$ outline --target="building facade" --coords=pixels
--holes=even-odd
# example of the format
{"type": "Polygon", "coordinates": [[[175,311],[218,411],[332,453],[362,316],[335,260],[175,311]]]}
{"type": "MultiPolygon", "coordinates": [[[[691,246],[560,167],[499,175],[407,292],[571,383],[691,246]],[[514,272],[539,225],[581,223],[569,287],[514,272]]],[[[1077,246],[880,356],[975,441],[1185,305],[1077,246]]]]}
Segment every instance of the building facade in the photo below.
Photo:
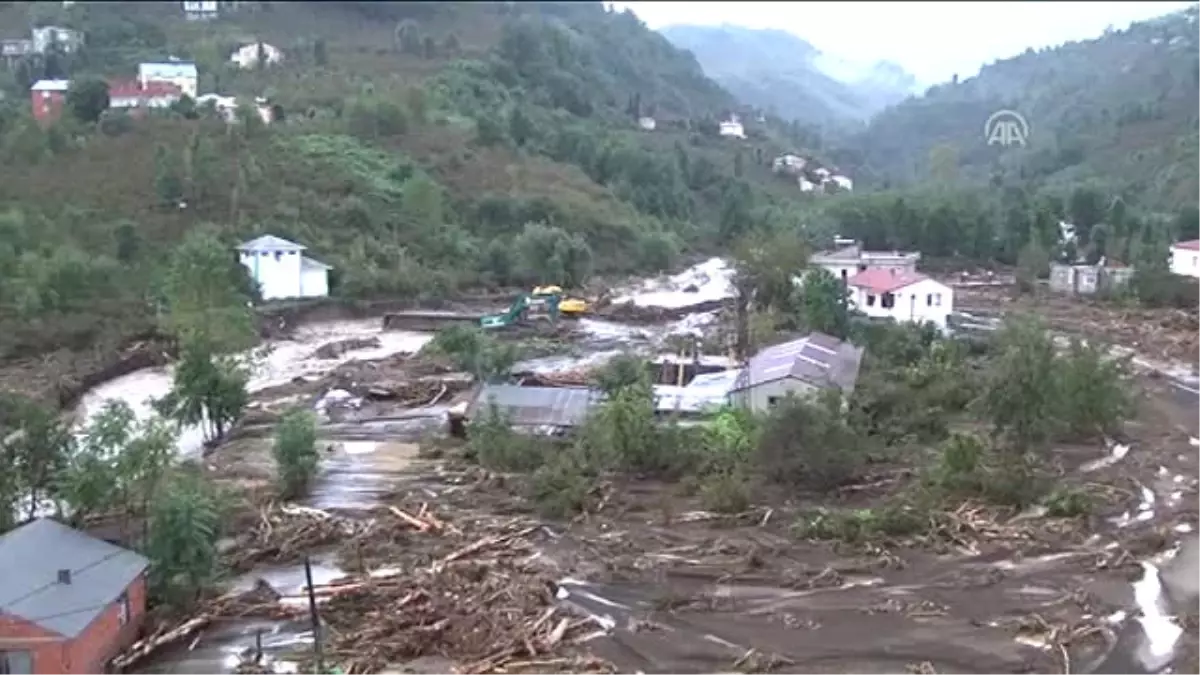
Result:
{"type": "Polygon", "coordinates": [[[332,268],[302,254],[308,247],[271,235],[265,235],[238,246],[239,260],[246,268],[259,288],[263,300],[324,297],[328,295],[328,271],[332,268]]]}

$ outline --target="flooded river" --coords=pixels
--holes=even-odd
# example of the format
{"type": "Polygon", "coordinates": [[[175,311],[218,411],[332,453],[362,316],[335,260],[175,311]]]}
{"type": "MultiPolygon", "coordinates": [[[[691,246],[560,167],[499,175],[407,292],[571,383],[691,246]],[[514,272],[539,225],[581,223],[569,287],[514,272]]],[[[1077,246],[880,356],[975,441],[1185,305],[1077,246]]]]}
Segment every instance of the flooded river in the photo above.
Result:
{"type": "MultiPolygon", "coordinates": [[[[596,619],[595,651],[626,670],[709,672],[766,645],[781,654],[806,654],[787,668],[822,672],[901,671],[928,653],[947,654],[945,663],[959,672],[1009,672],[1047,647],[1015,642],[1007,629],[984,630],[932,613],[915,625],[903,615],[885,612],[864,613],[862,608],[938,595],[938,579],[973,563],[957,556],[922,572],[922,579],[845,578],[831,588],[801,590],[705,582],[714,602],[712,611],[675,615],[655,631],[637,630],[635,617],[651,608],[662,589],[562,579],[558,592],[560,602],[596,619]],[[796,616],[797,626],[780,626],[769,616],[796,616]],[[812,630],[819,620],[833,632],[812,630]]],[[[319,430],[322,446],[329,446],[316,484],[304,504],[316,508],[367,512],[407,477],[416,480],[431,467],[416,454],[419,438],[442,428],[447,406],[434,406],[383,419],[323,422],[319,430]]],[[[299,329],[293,339],[269,342],[266,356],[252,362],[251,393],[287,383],[298,377],[324,375],[349,360],[372,360],[419,350],[433,336],[421,333],[383,332],[380,319],[316,324],[299,329]],[[315,349],[333,340],[376,337],[380,346],[348,351],[334,359],[316,358],[315,349]]],[[[243,620],[212,625],[195,642],[166,649],[141,665],[141,673],[233,673],[242,655],[260,647],[274,672],[296,672],[296,663],[288,658],[312,644],[312,632],[302,623],[243,620]]],[[[519,363],[519,369],[547,373],[596,364],[631,347],[650,352],[659,349],[668,335],[695,331],[713,320],[713,313],[697,313],[671,323],[655,326],[632,326],[610,321],[583,319],[579,324],[585,336],[569,355],[550,356],[519,363]]],[[[675,276],[643,282],[625,290],[619,298],[649,307],[682,308],[730,296],[729,267],[715,258],[675,276]]],[[[1032,593],[1060,594],[1068,583],[1047,589],[1032,578],[1037,559],[1017,566],[1008,561],[978,561],[980,570],[1003,569],[1006,582],[979,592],[970,603],[952,607],[955,614],[989,616],[981,605],[1027,602],[1032,593]]],[[[83,417],[94,414],[107,398],[127,401],[141,417],[150,414],[148,399],[164,395],[170,387],[170,368],[143,370],[101,385],[87,394],[80,405],[83,417]]],[[[1174,641],[1157,617],[1161,591],[1150,587],[1158,572],[1149,567],[1143,581],[1105,591],[1127,607],[1138,608],[1143,629],[1131,648],[1158,655],[1174,641]]],[[[262,578],[290,602],[300,602],[305,577],[301,566],[263,567],[228,581],[230,590],[247,590],[262,578]]],[[[330,557],[314,559],[314,584],[326,583],[343,575],[330,557]]],[[[197,456],[202,440],[197,429],[182,432],[178,445],[181,456],[197,456]]],[[[1146,489],[1162,504],[1174,494],[1166,484],[1146,489]]],[[[1149,516],[1129,515],[1129,527],[1143,527],[1158,516],[1148,507],[1149,516]]],[[[1164,469],[1169,484],[1179,469],[1164,469]]],[[[946,597],[942,604],[948,607],[963,602],[946,597]]],[[[1126,448],[1113,463],[1138,450],[1126,448]]]]}

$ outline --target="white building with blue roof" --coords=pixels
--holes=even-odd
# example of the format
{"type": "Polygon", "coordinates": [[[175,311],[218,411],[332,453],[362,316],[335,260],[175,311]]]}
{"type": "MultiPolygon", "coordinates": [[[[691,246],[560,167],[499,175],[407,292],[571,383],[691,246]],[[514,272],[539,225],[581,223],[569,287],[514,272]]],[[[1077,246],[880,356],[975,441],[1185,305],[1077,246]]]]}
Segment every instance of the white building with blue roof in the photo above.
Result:
{"type": "Polygon", "coordinates": [[[150,82],[166,82],[178,86],[184,94],[193,99],[197,98],[198,84],[198,71],[195,63],[171,60],[166,62],[141,63],[138,67],[138,81],[144,87],[150,82]]]}
{"type": "Polygon", "coordinates": [[[263,300],[323,297],[328,296],[328,272],[332,267],[303,255],[307,247],[272,235],[264,235],[238,246],[239,261],[249,270],[251,277],[258,285],[263,300]]]}

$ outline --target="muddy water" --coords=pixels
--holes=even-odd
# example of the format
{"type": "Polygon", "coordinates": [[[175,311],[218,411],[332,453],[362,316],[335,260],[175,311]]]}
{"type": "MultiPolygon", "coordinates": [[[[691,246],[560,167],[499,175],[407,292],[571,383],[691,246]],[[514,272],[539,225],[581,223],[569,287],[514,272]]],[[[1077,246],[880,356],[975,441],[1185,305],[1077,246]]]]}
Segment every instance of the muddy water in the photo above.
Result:
{"type": "MultiPolygon", "coordinates": [[[[299,376],[323,374],[350,360],[373,360],[399,353],[411,353],[419,350],[433,336],[417,333],[383,332],[379,320],[320,323],[298,329],[293,339],[267,341],[265,350],[258,350],[244,355],[250,366],[251,376],[248,387],[251,393],[273,386],[287,383],[299,376]],[[320,346],[336,339],[377,337],[381,347],[349,351],[334,359],[318,359],[312,353],[320,346]]],[[[170,390],[172,368],[168,367],[141,370],[105,383],[85,394],[79,407],[79,418],[86,421],[99,412],[107,400],[115,399],[127,402],[141,420],[152,415],[150,400],[164,396],[170,390]]],[[[180,430],[177,446],[180,456],[189,457],[198,455],[204,439],[200,427],[186,427],[180,430]]]]}

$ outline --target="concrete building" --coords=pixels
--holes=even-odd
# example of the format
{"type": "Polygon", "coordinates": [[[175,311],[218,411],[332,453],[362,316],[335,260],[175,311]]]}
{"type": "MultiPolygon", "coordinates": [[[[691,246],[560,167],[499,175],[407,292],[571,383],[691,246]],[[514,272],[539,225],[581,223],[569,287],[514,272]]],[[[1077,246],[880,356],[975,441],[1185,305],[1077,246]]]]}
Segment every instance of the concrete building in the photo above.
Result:
{"type": "Polygon", "coordinates": [[[67,80],[39,80],[31,88],[31,111],[34,118],[41,124],[53,122],[60,117],[65,102],[65,98],[71,82],[67,80]]]}
{"type": "Polygon", "coordinates": [[[1117,289],[1129,282],[1133,274],[1133,267],[1111,267],[1100,264],[1095,265],[1051,263],[1050,267],[1049,286],[1053,292],[1077,295],[1092,295],[1117,289]]]}
{"type": "Polygon", "coordinates": [[[945,331],[948,319],[953,310],[953,289],[917,272],[892,268],[888,269],[868,269],[849,278],[846,283],[850,293],[849,303],[856,310],[872,318],[891,319],[898,322],[931,323],[945,331]]]}
{"type": "Polygon", "coordinates": [[[1175,274],[1197,278],[1200,278],[1200,239],[1174,243],[1171,248],[1170,261],[1170,270],[1175,274]]]}
{"type": "Polygon", "coordinates": [[[229,59],[231,63],[242,69],[251,69],[257,67],[261,58],[265,61],[265,65],[275,65],[281,63],[284,59],[283,51],[272,45],[262,42],[257,42],[244,45],[233,51],[229,59]]]}
{"type": "Polygon", "coordinates": [[[159,109],[168,108],[182,98],[182,91],[177,85],[165,82],[150,82],[144,86],[136,80],[124,80],[109,82],[110,108],[134,111],[155,108],[159,109]]]}
{"type": "Polygon", "coordinates": [[[39,54],[45,54],[52,49],[68,54],[73,53],[81,48],[84,41],[83,34],[79,31],[57,26],[44,26],[31,29],[31,39],[33,51],[39,54]]]}
{"type": "Polygon", "coordinates": [[[755,412],[767,412],[789,395],[808,396],[827,389],[836,389],[848,396],[854,389],[863,356],[863,349],[825,334],[815,332],[803,338],[766,348],[751,358],[729,391],[729,399],[732,404],[746,407],[755,412]]]}
{"type": "Polygon", "coordinates": [[[183,11],[187,20],[192,21],[199,21],[216,19],[219,15],[219,4],[218,0],[183,0],[182,5],[183,11]]]}
{"type": "Polygon", "coordinates": [[[737,115],[730,115],[730,119],[719,122],[719,136],[726,137],[744,139],[746,138],[744,127],[737,115]]]}
{"type": "Polygon", "coordinates": [[[147,558],[86,534],[48,518],[37,519],[0,537],[0,637],[0,673],[104,673],[109,660],[135,641],[145,613],[147,558]]]}
{"type": "Polygon", "coordinates": [[[165,82],[178,86],[182,93],[193,99],[197,97],[198,77],[198,70],[194,63],[178,61],[146,63],[139,64],[137,78],[140,84],[144,87],[153,82],[165,82]]]}
{"type": "Polygon", "coordinates": [[[870,270],[894,270],[905,273],[916,273],[916,269],[921,257],[920,252],[882,251],[869,251],[864,249],[860,243],[853,240],[836,239],[835,248],[814,254],[810,259],[810,264],[825,269],[838,278],[845,281],[856,274],[870,270]]]}
{"type": "Polygon", "coordinates": [[[328,271],[331,267],[303,255],[307,247],[270,235],[265,235],[238,246],[239,260],[250,272],[252,279],[258,284],[263,300],[322,297],[328,296],[328,271]]]}

